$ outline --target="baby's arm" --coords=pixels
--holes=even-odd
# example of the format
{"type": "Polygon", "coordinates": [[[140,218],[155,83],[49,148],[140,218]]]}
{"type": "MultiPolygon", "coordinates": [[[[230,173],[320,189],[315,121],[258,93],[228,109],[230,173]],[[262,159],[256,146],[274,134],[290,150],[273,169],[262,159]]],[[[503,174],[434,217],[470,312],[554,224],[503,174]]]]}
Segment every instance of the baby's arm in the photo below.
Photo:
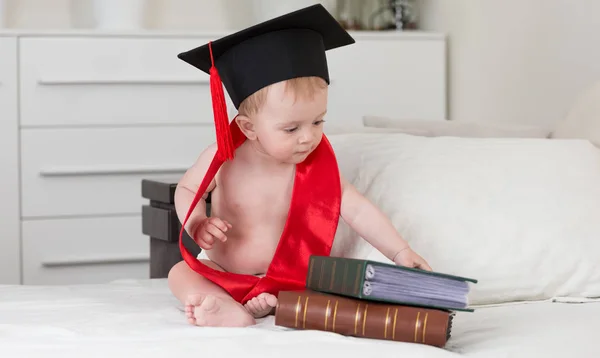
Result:
{"type": "Polygon", "coordinates": [[[342,194],[341,215],[344,221],[355,231],[375,248],[388,258],[397,264],[431,270],[431,269],[425,260],[415,253],[397,231],[390,221],[377,207],[355,189],[355,188],[342,177],[342,194]]]}
{"type": "MultiPolygon", "coordinates": [[[[206,203],[207,193],[213,190],[217,184],[214,177],[207,189],[190,215],[185,226],[186,231],[199,245],[203,249],[207,250],[211,249],[215,240],[226,241],[225,233],[232,225],[218,218],[207,218],[206,211],[206,203]]],[[[179,221],[183,223],[190,207],[216,152],[216,144],[213,144],[203,151],[193,165],[186,172],[182,177],[178,184],[174,196],[175,208],[179,221]]]]}

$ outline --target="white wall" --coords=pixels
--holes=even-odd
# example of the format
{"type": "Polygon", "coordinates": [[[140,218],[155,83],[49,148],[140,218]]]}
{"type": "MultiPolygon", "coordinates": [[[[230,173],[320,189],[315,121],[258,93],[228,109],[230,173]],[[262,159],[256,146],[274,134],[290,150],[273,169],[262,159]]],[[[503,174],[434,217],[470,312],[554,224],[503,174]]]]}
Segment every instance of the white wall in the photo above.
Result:
{"type": "MultiPolygon", "coordinates": [[[[252,10],[252,2],[247,0],[146,0],[147,8],[145,27],[152,29],[182,29],[215,30],[237,28],[246,26],[252,19],[247,16],[252,10]],[[240,10],[234,13],[233,9],[240,10]]],[[[13,28],[44,29],[91,28],[94,24],[91,0],[0,0],[6,3],[6,26],[13,28]]]]}
{"type": "MultiPolygon", "coordinates": [[[[144,27],[148,29],[191,30],[229,30],[242,28],[253,24],[256,19],[262,20],[299,8],[318,2],[323,3],[330,11],[335,9],[335,0],[320,1],[308,0],[274,0],[267,1],[262,0],[143,0],[146,6],[144,27]],[[256,9],[260,14],[253,13],[256,9]]],[[[47,29],[90,28],[94,27],[93,6],[93,0],[0,0],[0,8],[3,2],[6,6],[6,26],[12,28],[47,29]]],[[[113,1],[131,1],[129,0],[109,0],[113,1]]]]}
{"type": "Polygon", "coordinates": [[[449,69],[450,79],[449,110],[451,119],[460,120],[500,122],[516,122],[540,125],[552,125],[563,117],[578,93],[600,79],[600,1],[596,0],[422,0],[422,26],[426,29],[443,31],[449,33],[449,69]]]}

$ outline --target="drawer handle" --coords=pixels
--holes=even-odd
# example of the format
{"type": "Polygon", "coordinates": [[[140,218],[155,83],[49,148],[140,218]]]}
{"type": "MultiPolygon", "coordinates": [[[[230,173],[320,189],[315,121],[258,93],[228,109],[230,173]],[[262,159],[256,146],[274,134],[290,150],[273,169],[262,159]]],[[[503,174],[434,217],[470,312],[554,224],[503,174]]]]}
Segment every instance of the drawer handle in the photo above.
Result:
{"type": "Polygon", "coordinates": [[[42,78],[38,80],[38,84],[51,86],[52,85],[205,85],[209,84],[209,79],[183,78],[115,78],[66,78],[42,78]]]}
{"type": "Polygon", "coordinates": [[[149,262],[149,256],[140,254],[141,255],[115,256],[96,256],[72,258],[67,258],[46,260],[42,262],[42,266],[47,267],[59,267],[82,266],[88,265],[109,264],[121,264],[138,263],[149,262]]]}
{"type": "Polygon", "coordinates": [[[40,170],[39,175],[43,177],[61,177],[80,176],[103,175],[136,175],[141,174],[145,175],[150,174],[176,174],[183,173],[190,167],[184,166],[162,167],[123,167],[123,168],[111,166],[112,167],[103,167],[98,166],[94,167],[53,167],[40,170]]]}

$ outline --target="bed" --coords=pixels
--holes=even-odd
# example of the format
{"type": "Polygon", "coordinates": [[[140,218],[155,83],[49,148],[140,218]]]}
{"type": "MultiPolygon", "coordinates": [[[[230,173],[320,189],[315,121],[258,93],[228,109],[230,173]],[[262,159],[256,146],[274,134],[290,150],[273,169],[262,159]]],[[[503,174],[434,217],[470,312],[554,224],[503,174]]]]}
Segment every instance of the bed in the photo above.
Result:
{"type": "MultiPolygon", "coordinates": [[[[151,245],[151,271],[148,280],[122,280],[105,284],[60,286],[0,286],[0,352],[2,357],[75,357],[142,356],[146,358],[185,355],[239,355],[245,357],[285,356],[328,356],[335,354],[346,357],[396,356],[401,357],[599,357],[600,346],[594,341],[600,329],[600,239],[600,152],[597,133],[590,131],[598,122],[597,100],[600,87],[586,93],[556,131],[544,134],[510,135],[503,131],[481,138],[453,125],[445,129],[435,128],[436,134],[409,133],[396,121],[380,122],[380,127],[330,134],[343,174],[384,211],[416,250],[424,256],[436,270],[479,278],[469,298],[476,312],[456,314],[450,340],[444,349],[413,343],[402,343],[346,337],[329,332],[297,331],[275,326],[272,316],[260,320],[256,326],[245,328],[202,328],[191,326],[185,320],[181,305],[169,292],[165,278],[171,266],[180,260],[176,239],[179,227],[171,204],[175,182],[142,182],[142,195],[150,201],[143,209],[143,231],[148,235],[151,245]]],[[[386,260],[340,223],[332,255],[386,260]]],[[[197,249],[186,236],[186,245],[197,253],[197,249]]]]}
{"type": "Polygon", "coordinates": [[[274,326],[272,317],[259,321],[256,327],[241,329],[215,329],[194,327],[187,324],[179,304],[169,293],[165,278],[139,281],[120,281],[107,284],[39,287],[0,287],[0,350],[2,357],[161,357],[197,354],[203,356],[217,355],[250,357],[281,356],[329,356],[333,354],[348,357],[394,356],[403,357],[453,357],[457,356],[478,357],[600,357],[600,347],[595,340],[600,327],[600,303],[576,304],[560,304],[549,302],[505,305],[478,309],[475,314],[460,314],[456,316],[452,337],[444,350],[422,345],[350,338],[329,333],[306,331],[295,331],[274,326]]]}

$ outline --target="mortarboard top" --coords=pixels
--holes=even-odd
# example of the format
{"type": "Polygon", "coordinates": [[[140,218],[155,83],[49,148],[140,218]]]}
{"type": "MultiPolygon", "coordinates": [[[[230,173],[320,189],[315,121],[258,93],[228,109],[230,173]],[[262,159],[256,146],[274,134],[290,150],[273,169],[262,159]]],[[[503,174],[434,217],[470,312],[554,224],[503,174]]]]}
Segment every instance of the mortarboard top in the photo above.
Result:
{"type": "MultiPolygon", "coordinates": [[[[354,43],[354,39],[347,33],[322,5],[317,4],[272,19],[211,42],[213,60],[236,109],[246,97],[266,86],[284,80],[299,76],[320,76],[329,81],[325,51],[354,43]]],[[[205,72],[209,73],[212,64],[209,43],[178,55],[180,59],[205,72]]]]}
{"type": "Polygon", "coordinates": [[[274,18],[179,54],[178,58],[209,74],[211,78],[211,91],[217,129],[217,148],[226,150],[225,158],[231,158],[233,154],[229,140],[229,127],[222,88],[223,84],[237,110],[242,101],[257,91],[269,85],[296,77],[319,76],[329,83],[329,75],[325,51],[355,43],[354,39],[341,26],[322,5],[317,4],[274,18]]]}

